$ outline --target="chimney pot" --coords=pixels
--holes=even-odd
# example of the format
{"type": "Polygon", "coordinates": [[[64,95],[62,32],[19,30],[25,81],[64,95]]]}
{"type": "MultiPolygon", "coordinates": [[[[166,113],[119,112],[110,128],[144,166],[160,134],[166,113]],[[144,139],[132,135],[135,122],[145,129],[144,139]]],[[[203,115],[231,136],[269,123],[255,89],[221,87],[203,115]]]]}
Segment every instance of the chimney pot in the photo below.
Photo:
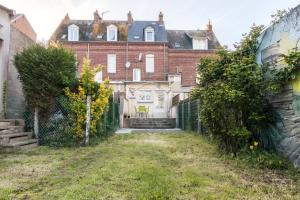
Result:
{"type": "Polygon", "coordinates": [[[159,15],[159,25],[162,26],[164,25],[164,19],[163,18],[164,16],[162,12],[160,12],[159,15]]]}
{"type": "Polygon", "coordinates": [[[94,21],[98,22],[102,21],[102,19],[99,14],[97,9],[94,13],[94,21]]]}
{"type": "Polygon", "coordinates": [[[209,24],[208,22],[207,29],[208,31],[212,31],[213,29],[210,18],[209,20],[209,24]]]}
{"type": "Polygon", "coordinates": [[[127,20],[128,24],[132,24],[133,23],[133,19],[131,11],[129,11],[127,16],[127,20]]]}
{"type": "Polygon", "coordinates": [[[69,17],[68,13],[67,13],[64,18],[63,20],[63,24],[64,22],[65,24],[69,22],[70,21],[70,17],[69,17]]]}

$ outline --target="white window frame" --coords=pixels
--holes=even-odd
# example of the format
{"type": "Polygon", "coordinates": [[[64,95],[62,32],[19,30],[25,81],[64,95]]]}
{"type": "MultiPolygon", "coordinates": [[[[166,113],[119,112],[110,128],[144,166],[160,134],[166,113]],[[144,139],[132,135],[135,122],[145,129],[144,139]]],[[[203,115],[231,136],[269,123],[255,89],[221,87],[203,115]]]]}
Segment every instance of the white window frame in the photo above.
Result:
{"type": "Polygon", "coordinates": [[[107,27],[107,41],[118,41],[117,28],[115,25],[111,25],[107,27]],[[111,40],[110,37],[110,31],[113,31],[115,35],[115,36],[114,40],[111,40]]]}
{"type": "Polygon", "coordinates": [[[102,71],[100,71],[96,73],[94,78],[95,82],[100,83],[103,81],[103,77],[101,76],[103,76],[102,71]]]}
{"type": "Polygon", "coordinates": [[[154,73],[155,67],[155,62],[154,55],[152,54],[147,54],[146,57],[146,73],[154,73]]]}
{"type": "Polygon", "coordinates": [[[155,36],[154,29],[151,27],[147,27],[144,32],[145,37],[145,41],[148,42],[154,42],[155,40],[155,36]],[[152,33],[152,34],[151,38],[148,38],[148,34],[146,33],[152,33]]]}
{"type": "Polygon", "coordinates": [[[107,57],[107,72],[110,73],[116,73],[116,71],[117,59],[116,54],[108,54],[107,57]]]}
{"type": "Polygon", "coordinates": [[[141,69],[139,68],[134,68],[133,71],[133,81],[138,82],[142,81],[141,80],[141,69]],[[137,74],[135,73],[139,72],[138,76],[136,76],[137,74]]]}
{"type": "Polygon", "coordinates": [[[79,27],[74,24],[73,24],[69,26],[68,27],[68,41],[79,41],[79,27]]]}
{"type": "Polygon", "coordinates": [[[208,50],[208,39],[193,39],[193,49],[196,50],[208,50]]]}

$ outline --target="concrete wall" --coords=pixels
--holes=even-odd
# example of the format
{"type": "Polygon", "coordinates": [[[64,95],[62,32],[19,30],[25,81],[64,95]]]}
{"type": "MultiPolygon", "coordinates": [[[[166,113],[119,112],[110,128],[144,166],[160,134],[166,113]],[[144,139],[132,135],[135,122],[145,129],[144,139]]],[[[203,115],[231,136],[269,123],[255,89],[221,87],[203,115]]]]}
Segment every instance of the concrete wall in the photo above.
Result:
{"type": "MultiPolygon", "coordinates": [[[[285,67],[286,64],[282,62],[279,56],[283,54],[287,55],[291,51],[295,48],[300,48],[300,23],[299,25],[300,17],[300,5],[295,8],[286,16],[277,23],[271,26],[262,33],[259,39],[259,47],[257,55],[257,62],[260,64],[267,63],[271,63],[271,67],[278,68],[285,67]]],[[[286,156],[293,162],[295,166],[300,166],[300,116],[296,111],[295,105],[300,98],[295,98],[300,95],[300,75],[298,72],[296,79],[289,84],[278,94],[272,98],[272,103],[282,118],[282,122],[278,123],[277,127],[283,136],[279,140],[278,148],[279,152],[286,156]]]]}
{"type": "Polygon", "coordinates": [[[7,69],[9,60],[9,56],[10,36],[10,17],[6,10],[4,10],[0,8],[0,23],[2,27],[1,29],[0,27],[0,38],[3,42],[0,42],[0,118],[4,118],[4,113],[3,94],[4,84],[6,80],[7,69]]]}
{"type": "Polygon", "coordinates": [[[22,51],[23,49],[28,47],[35,43],[34,42],[34,41],[26,35],[18,30],[14,27],[12,25],[11,30],[10,37],[11,37],[9,57],[9,62],[7,78],[7,110],[6,117],[8,118],[12,118],[16,119],[23,118],[23,115],[25,107],[25,101],[24,96],[22,90],[22,86],[18,78],[18,74],[17,70],[14,65],[14,57],[16,53],[22,51]]]}

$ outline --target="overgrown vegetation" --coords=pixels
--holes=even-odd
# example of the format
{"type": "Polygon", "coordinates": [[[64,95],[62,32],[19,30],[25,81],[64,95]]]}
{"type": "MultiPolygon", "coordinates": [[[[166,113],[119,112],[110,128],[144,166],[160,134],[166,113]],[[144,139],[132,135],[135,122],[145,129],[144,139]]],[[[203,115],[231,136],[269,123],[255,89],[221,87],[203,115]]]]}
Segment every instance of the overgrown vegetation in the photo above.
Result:
{"type": "Polygon", "coordinates": [[[87,97],[91,95],[91,109],[90,130],[91,134],[96,134],[97,130],[97,125],[103,114],[108,104],[112,91],[108,80],[104,81],[104,83],[96,83],[94,79],[95,78],[95,74],[101,70],[99,66],[94,67],[90,66],[90,60],[84,58],[82,72],[81,76],[79,80],[79,84],[75,91],[73,92],[68,88],[65,89],[66,96],[68,97],[70,102],[69,109],[69,113],[72,123],[73,131],[76,137],[80,139],[84,138],[84,134],[86,125],[87,101],[87,97]]]}
{"type": "Polygon", "coordinates": [[[258,142],[259,133],[265,128],[266,124],[271,123],[275,121],[271,106],[265,98],[270,90],[270,82],[265,77],[265,70],[256,64],[257,39],[263,27],[261,26],[253,26],[249,34],[245,35],[240,43],[235,44],[236,50],[234,51],[223,50],[219,52],[217,57],[211,58],[203,58],[198,66],[198,72],[200,76],[198,88],[194,90],[193,94],[194,98],[199,98],[201,102],[200,115],[202,121],[210,134],[212,134],[219,142],[220,147],[226,151],[235,153],[249,143],[249,140],[255,140],[258,142]]]}
{"type": "Polygon", "coordinates": [[[75,81],[76,65],[76,59],[74,53],[66,49],[60,44],[52,43],[47,46],[41,44],[37,44],[30,47],[15,55],[14,62],[19,74],[19,78],[22,84],[23,89],[27,105],[32,109],[39,108],[41,113],[46,114],[53,103],[55,98],[62,94],[63,94],[63,89],[71,83],[75,81]]]}
{"type": "Polygon", "coordinates": [[[268,100],[270,95],[278,92],[291,80],[295,79],[295,74],[300,66],[300,52],[295,49],[287,55],[282,55],[278,63],[272,63],[274,67],[266,66],[259,66],[256,61],[257,46],[258,38],[264,26],[252,26],[250,32],[244,35],[240,43],[235,44],[236,50],[232,51],[224,50],[218,52],[217,57],[203,58],[198,66],[199,82],[198,86],[193,92],[193,98],[199,98],[201,103],[200,112],[200,117],[204,126],[207,130],[219,143],[221,149],[235,154],[242,148],[253,148],[253,141],[260,148],[269,149],[274,147],[274,137],[270,134],[270,130],[274,131],[274,124],[280,119],[272,107],[268,100]],[[284,67],[276,68],[277,64],[285,65],[284,67]]]}

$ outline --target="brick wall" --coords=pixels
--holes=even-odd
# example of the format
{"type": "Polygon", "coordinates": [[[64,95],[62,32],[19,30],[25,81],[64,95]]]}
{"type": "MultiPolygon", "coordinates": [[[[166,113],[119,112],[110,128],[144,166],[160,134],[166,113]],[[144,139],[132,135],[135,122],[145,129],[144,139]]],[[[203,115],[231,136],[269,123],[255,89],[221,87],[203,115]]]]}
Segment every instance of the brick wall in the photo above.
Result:
{"type": "MultiPolygon", "coordinates": [[[[214,55],[214,51],[177,50],[169,49],[166,43],[129,43],[128,47],[127,46],[126,42],[118,42],[114,43],[108,42],[91,42],[89,45],[89,56],[93,64],[99,64],[103,65],[103,79],[108,77],[112,81],[123,81],[125,80],[132,81],[133,71],[134,68],[140,68],[142,73],[141,74],[142,81],[162,81],[166,80],[166,74],[177,74],[178,71],[182,76],[182,86],[194,86],[196,83],[196,66],[201,57],[214,55]],[[107,54],[116,54],[117,60],[117,73],[113,74],[107,73],[107,54]],[[153,54],[155,61],[155,73],[146,73],[146,60],[145,56],[148,54],[153,54]],[[131,64],[130,68],[127,71],[125,67],[127,53],[126,52],[127,47],[128,49],[128,60],[131,64]],[[138,61],[139,53],[142,53],[142,62],[138,61]]],[[[85,42],[68,42],[64,45],[76,52],[79,63],[79,71],[81,70],[83,57],[87,56],[88,48],[88,44],[85,42]]]]}
{"type": "Polygon", "coordinates": [[[169,60],[168,58],[169,74],[177,74],[177,73],[181,74],[182,86],[192,86],[196,85],[196,67],[202,57],[211,56],[215,55],[216,54],[212,51],[202,51],[182,50],[172,50],[170,49],[168,54],[169,60]]]}
{"type": "Polygon", "coordinates": [[[17,16],[16,20],[14,20],[11,24],[11,25],[24,34],[30,38],[32,39],[30,40],[36,41],[37,36],[35,32],[27,19],[24,15],[22,15],[18,17],[17,16]]]}

